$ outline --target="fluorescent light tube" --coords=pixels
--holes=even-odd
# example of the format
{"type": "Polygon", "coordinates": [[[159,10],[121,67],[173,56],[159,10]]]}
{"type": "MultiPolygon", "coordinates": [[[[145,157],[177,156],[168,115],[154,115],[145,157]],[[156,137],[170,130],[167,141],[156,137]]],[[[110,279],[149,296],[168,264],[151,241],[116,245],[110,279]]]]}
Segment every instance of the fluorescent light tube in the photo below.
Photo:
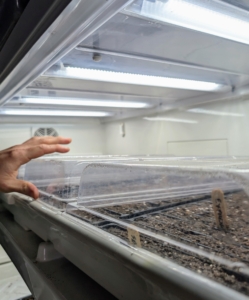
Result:
{"type": "Polygon", "coordinates": [[[173,122],[182,123],[195,124],[199,123],[197,121],[193,120],[180,119],[176,118],[160,117],[144,117],[143,119],[150,121],[162,121],[173,122]]]}
{"type": "Polygon", "coordinates": [[[76,117],[105,117],[110,116],[113,114],[107,112],[97,111],[84,111],[60,110],[56,110],[28,109],[1,109],[0,112],[1,115],[9,115],[30,116],[55,116],[76,117]]]}
{"type": "Polygon", "coordinates": [[[123,101],[103,100],[94,100],[69,98],[63,99],[65,98],[32,98],[26,97],[28,98],[21,98],[18,102],[17,100],[18,103],[33,104],[38,104],[57,105],[61,105],[82,106],[103,107],[124,108],[143,108],[150,107],[151,105],[147,103],[143,102],[123,101]]]}
{"type": "Polygon", "coordinates": [[[143,16],[191,29],[242,43],[249,44],[249,12],[219,0],[174,0],[162,1],[158,0],[154,1],[143,0],[142,8],[139,14],[143,16]]]}
{"type": "Polygon", "coordinates": [[[80,68],[66,67],[65,69],[59,70],[52,74],[59,76],[69,78],[74,78],[99,81],[120,83],[140,85],[151,86],[165,87],[183,89],[191,90],[210,91],[216,91],[220,89],[223,85],[212,82],[199,81],[175,78],[164,77],[156,76],[152,76],[137,74],[125,73],[108,71],[89,69],[80,68]]]}
{"type": "Polygon", "coordinates": [[[194,109],[189,109],[188,112],[203,114],[211,115],[224,116],[240,117],[244,117],[244,114],[236,113],[227,112],[219,111],[210,110],[199,108],[192,108],[194,109]]]}

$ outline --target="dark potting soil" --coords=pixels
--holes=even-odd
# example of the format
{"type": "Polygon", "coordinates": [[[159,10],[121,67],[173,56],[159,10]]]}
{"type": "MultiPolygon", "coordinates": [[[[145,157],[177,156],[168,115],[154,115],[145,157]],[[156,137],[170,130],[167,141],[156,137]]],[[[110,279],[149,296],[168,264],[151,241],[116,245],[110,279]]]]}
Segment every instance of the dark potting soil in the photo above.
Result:
{"type": "Polygon", "coordinates": [[[134,214],[134,213],[146,210],[150,208],[156,207],[160,207],[166,204],[167,203],[176,203],[180,201],[177,199],[171,199],[173,200],[164,201],[148,202],[136,203],[119,205],[109,206],[105,208],[96,208],[95,210],[101,213],[106,213],[111,212],[111,214],[115,213],[119,215],[134,214]]]}
{"type": "Polygon", "coordinates": [[[159,211],[156,213],[142,215],[136,218],[131,219],[132,223],[138,227],[141,227],[150,231],[154,231],[180,241],[208,251],[232,261],[242,261],[249,264],[249,206],[248,197],[242,192],[231,194],[225,196],[227,207],[228,218],[230,226],[227,230],[222,230],[216,226],[211,200],[204,200],[194,203],[190,203],[183,206],[171,207],[164,211],[159,211]]]}
{"type": "Polygon", "coordinates": [[[146,211],[151,209],[157,211],[155,210],[162,209],[165,205],[165,207],[171,204],[180,204],[186,202],[190,202],[192,201],[206,199],[206,196],[193,196],[189,197],[186,197],[174,199],[169,199],[157,201],[149,202],[151,201],[135,203],[128,204],[116,205],[99,208],[97,208],[93,209],[100,213],[111,215],[115,215],[115,214],[120,216],[125,215],[137,214],[137,213],[141,214],[141,212],[146,212],[146,211]]]}
{"type": "MultiPolygon", "coordinates": [[[[160,256],[171,260],[186,268],[196,272],[201,275],[209,278],[224,285],[240,292],[244,294],[249,295],[249,278],[246,278],[242,275],[232,271],[234,270],[228,270],[215,262],[203,257],[195,255],[191,252],[185,251],[179,248],[151,238],[141,234],[140,236],[141,244],[142,248],[154,253],[160,256]]],[[[119,237],[128,242],[127,231],[114,225],[105,228],[105,230],[114,235],[119,237]]]]}
{"type": "Polygon", "coordinates": [[[170,209],[161,213],[152,214],[136,218],[133,220],[133,224],[139,227],[158,232],[180,241],[214,253],[224,258],[234,261],[242,261],[249,264],[249,221],[248,215],[244,212],[249,212],[249,206],[246,210],[247,200],[247,195],[240,193],[227,196],[226,200],[227,206],[228,218],[230,225],[227,230],[223,230],[217,227],[215,222],[212,204],[207,200],[196,203],[170,209]],[[244,203],[239,203],[244,197],[244,203]]]}

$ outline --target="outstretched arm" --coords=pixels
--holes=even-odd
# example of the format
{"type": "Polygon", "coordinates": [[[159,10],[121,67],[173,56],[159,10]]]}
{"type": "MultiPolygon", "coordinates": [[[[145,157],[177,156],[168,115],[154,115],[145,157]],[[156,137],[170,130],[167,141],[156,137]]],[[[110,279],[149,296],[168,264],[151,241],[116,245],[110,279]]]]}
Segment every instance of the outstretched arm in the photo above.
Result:
{"type": "Polygon", "coordinates": [[[0,151],[0,191],[5,193],[12,192],[18,192],[29,196],[35,199],[39,198],[39,193],[37,188],[32,183],[17,179],[18,170],[20,166],[27,163],[31,160],[42,156],[46,154],[50,154],[55,152],[64,153],[68,152],[69,148],[63,145],[71,143],[71,138],[55,137],[34,137],[27,141],[22,144],[14,146],[10,148],[0,151]]]}

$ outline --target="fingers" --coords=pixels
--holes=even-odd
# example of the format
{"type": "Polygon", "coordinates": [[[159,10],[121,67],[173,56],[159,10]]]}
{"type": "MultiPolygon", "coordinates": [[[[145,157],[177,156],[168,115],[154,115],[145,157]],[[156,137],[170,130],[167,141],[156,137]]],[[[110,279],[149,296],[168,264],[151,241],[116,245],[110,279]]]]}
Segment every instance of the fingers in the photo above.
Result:
{"type": "Polygon", "coordinates": [[[13,179],[15,180],[10,180],[5,183],[5,184],[7,187],[5,191],[3,192],[16,192],[21,193],[25,195],[29,196],[35,199],[37,199],[39,196],[39,192],[37,188],[32,183],[21,180],[19,180],[13,179]]]}
{"type": "Polygon", "coordinates": [[[62,153],[66,153],[70,150],[68,147],[57,144],[53,145],[40,144],[42,145],[34,146],[36,147],[31,147],[25,150],[27,157],[29,160],[40,157],[40,156],[48,154],[51,154],[55,152],[62,153]]]}
{"type": "Polygon", "coordinates": [[[30,147],[17,148],[13,150],[8,154],[9,156],[10,163],[12,167],[13,171],[15,171],[22,165],[27,163],[31,160],[42,156],[47,154],[51,154],[55,152],[62,153],[66,153],[70,150],[68,147],[61,145],[58,144],[52,145],[41,144],[36,146],[30,147]]]}
{"type": "Polygon", "coordinates": [[[47,136],[49,137],[34,137],[28,140],[22,144],[14,146],[11,147],[1,151],[1,153],[8,153],[14,150],[23,149],[23,146],[28,146],[32,147],[33,146],[45,144],[45,145],[49,145],[62,144],[60,145],[66,144],[70,144],[72,140],[71,138],[57,137],[51,137],[47,136]]]}
{"type": "Polygon", "coordinates": [[[34,159],[42,156],[47,154],[51,154],[55,152],[62,153],[66,153],[70,150],[68,147],[64,146],[58,144],[52,145],[41,144],[33,147],[23,148],[25,149],[16,150],[22,152],[22,153],[23,154],[18,157],[21,158],[21,162],[20,163],[22,164],[26,163],[32,159],[34,159]]]}
{"type": "Polygon", "coordinates": [[[53,145],[40,144],[42,145],[34,146],[36,147],[31,147],[25,150],[27,157],[29,160],[40,157],[40,156],[48,154],[51,154],[55,152],[62,153],[66,153],[70,150],[68,147],[57,144],[53,145]]]}
{"type": "Polygon", "coordinates": [[[72,142],[71,138],[61,137],[52,137],[49,136],[45,137],[34,137],[23,143],[22,145],[28,145],[32,146],[44,144],[50,145],[55,144],[68,144],[72,142]]]}

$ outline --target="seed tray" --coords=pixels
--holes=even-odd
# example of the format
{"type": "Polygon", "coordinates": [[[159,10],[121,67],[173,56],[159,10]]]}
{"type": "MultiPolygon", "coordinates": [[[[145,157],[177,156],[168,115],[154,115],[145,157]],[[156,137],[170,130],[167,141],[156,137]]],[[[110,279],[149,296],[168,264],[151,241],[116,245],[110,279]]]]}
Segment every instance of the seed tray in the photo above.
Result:
{"type": "MultiPolygon", "coordinates": [[[[99,208],[94,208],[92,212],[96,211],[99,218],[102,214],[102,219],[91,223],[127,241],[127,229],[111,222],[109,218],[110,217],[135,226],[149,232],[159,234],[182,243],[207,252],[234,263],[243,262],[247,268],[249,265],[249,238],[247,235],[249,231],[249,225],[247,211],[249,211],[248,206],[248,196],[242,191],[236,191],[225,193],[227,207],[229,224],[229,228],[220,229],[216,225],[212,206],[211,195],[204,195],[156,202],[151,205],[149,202],[137,204],[128,204],[99,208]],[[103,223],[106,215],[107,216],[106,223],[103,223]],[[128,210],[129,214],[122,213],[128,210]]],[[[181,255],[171,254],[176,250],[175,246],[166,244],[159,240],[147,237],[140,233],[142,248],[146,249],[163,257],[167,257],[188,268],[243,293],[249,296],[249,289],[245,287],[249,284],[248,275],[221,265],[205,257],[200,257],[194,253],[177,248],[177,253],[181,253],[181,255]],[[183,257],[187,260],[191,260],[190,264],[185,263],[183,257]]],[[[87,210],[88,220],[91,219],[91,211],[87,210]]],[[[74,215],[77,210],[67,211],[74,215]]]]}
{"type": "MultiPolygon", "coordinates": [[[[227,230],[221,230],[216,226],[210,196],[207,195],[200,198],[192,199],[184,199],[183,201],[171,203],[157,208],[145,210],[132,214],[119,216],[120,219],[125,219],[138,227],[154,232],[160,233],[185,243],[193,245],[200,249],[205,249],[222,257],[235,261],[239,260],[249,264],[249,235],[248,237],[249,227],[248,216],[246,213],[248,204],[247,197],[243,192],[232,193],[226,194],[228,210],[228,218],[230,222],[230,228],[227,230]]],[[[112,210],[108,207],[108,212],[112,210]]]]}
{"type": "MultiPolygon", "coordinates": [[[[239,272],[221,265],[205,257],[199,256],[178,247],[173,246],[144,235],[140,233],[141,244],[142,248],[154,253],[164,258],[166,258],[178,263],[183,266],[202,275],[212,279],[226,286],[236,290],[246,295],[249,295],[249,285],[248,287],[249,280],[248,276],[239,272]]],[[[129,241],[127,235],[127,229],[116,224],[109,224],[102,227],[102,229],[120,238],[129,244],[129,241]]]]}
{"type": "MultiPolygon", "coordinates": [[[[201,224],[194,230],[196,223],[181,220],[173,219],[164,214],[155,214],[153,215],[140,217],[133,220],[132,224],[142,228],[164,234],[175,239],[195,246],[200,249],[206,249],[224,258],[227,258],[234,261],[240,260],[249,264],[249,247],[247,247],[247,243],[242,239],[242,243],[240,244],[236,234],[236,236],[227,232],[221,233],[219,229],[217,229],[213,223],[209,229],[209,226],[198,221],[201,224]]],[[[244,234],[248,230],[248,226],[246,226],[244,234]]],[[[242,221],[240,225],[246,225],[242,221]]],[[[206,202],[202,203],[206,205],[206,202]]]]}

